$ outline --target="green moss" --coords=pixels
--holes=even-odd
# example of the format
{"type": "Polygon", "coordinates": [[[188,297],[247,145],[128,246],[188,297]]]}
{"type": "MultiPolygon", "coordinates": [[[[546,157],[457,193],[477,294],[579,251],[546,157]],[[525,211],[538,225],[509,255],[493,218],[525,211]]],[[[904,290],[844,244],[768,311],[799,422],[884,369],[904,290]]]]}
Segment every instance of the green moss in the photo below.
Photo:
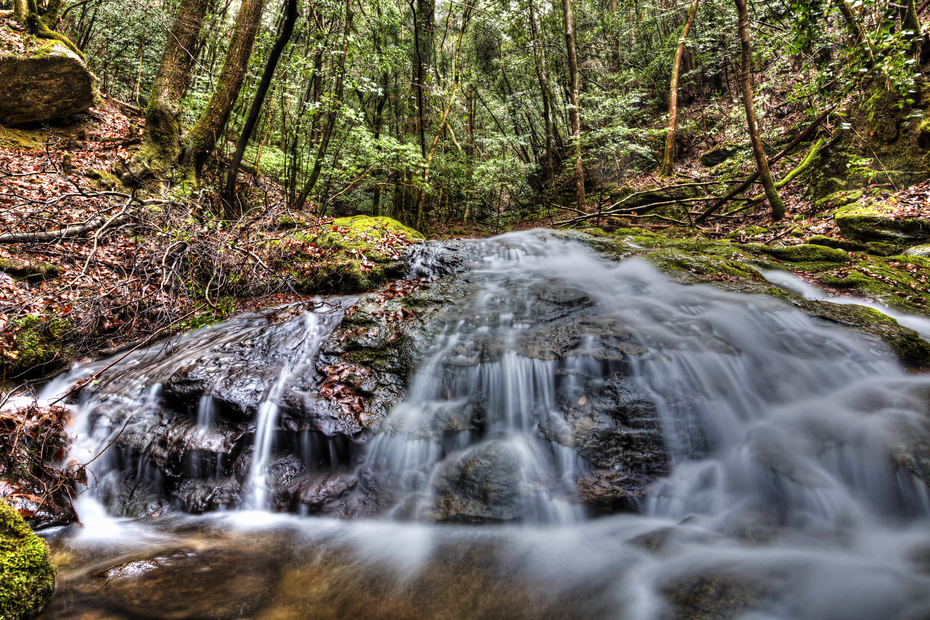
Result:
{"type": "Polygon", "coordinates": [[[848,252],[857,252],[866,250],[866,246],[858,242],[841,239],[836,239],[822,235],[814,235],[805,240],[809,244],[817,245],[844,250],[848,252]]]}
{"type": "Polygon", "coordinates": [[[5,358],[0,378],[21,378],[25,376],[37,376],[48,372],[67,362],[70,355],[67,344],[69,339],[73,334],[73,328],[69,322],[63,319],[46,320],[43,316],[29,315],[24,318],[13,321],[12,325],[16,328],[12,350],[15,359],[5,358]]]}
{"type": "Polygon", "coordinates": [[[44,148],[45,144],[45,137],[42,132],[35,130],[22,130],[7,128],[0,128],[0,146],[11,148],[28,150],[44,148]]]}
{"type": "Polygon", "coordinates": [[[901,254],[909,245],[905,242],[891,242],[880,241],[876,242],[867,242],[865,245],[869,254],[880,256],[893,256],[901,254]]]}
{"type": "Polygon", "coordinates": [[[298,238],[305,241],[313,241],[320,247],[360,253],[373,262],[388,262],[396,259],[399,249],[391,242],[397,238],[402,246],[423,239],[423,235],[393,219],[385,217],[355,216],[334,220],[330,225],[315,236],[298,233],[298,238]]]}
{"type": "Polygon", "coordinates": [[[4,620],[18,620],[32,617],[38,613],[52,594],[55,584],[55,573],[50,561],[48,548],[44,540],[35,535],[18,513],[4,501],[0,499],[0,617],[4,620]]]}
{"type": "Polygon", "coordinates": [[[56,265],[45,262],[30,263],[0,258],[0,271],[8,274],[16,280],[42,281],[56,278],[60,274],[60,270],[56,265]]]}
{"type": "Polygon", "coordinates": [[[930,309],[930,260],[922,257],[910,256],[896,256],[884,258],[874,257],[857,261],[851,266],[827,270],[817,275],[819,281],[826,286],[856,290],[857,295],[879,301],[893,308],[907,312],[927,315],[930,309]]]}
{"type": "Polygon", "coordinates": [[[782,260],[790,262],[831,262],[840,263],[852,260],[849,254],[843,250],[814,244],[803,244],[795,246],[762,246],[761,251],[782,260]]]}

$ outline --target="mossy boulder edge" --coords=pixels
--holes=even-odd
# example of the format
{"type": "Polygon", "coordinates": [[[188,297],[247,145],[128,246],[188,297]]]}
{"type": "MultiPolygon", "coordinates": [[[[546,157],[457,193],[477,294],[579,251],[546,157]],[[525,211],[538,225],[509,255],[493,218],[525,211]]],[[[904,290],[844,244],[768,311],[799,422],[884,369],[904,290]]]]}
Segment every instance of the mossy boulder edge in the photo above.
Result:
{"type": "Polygon", "coordinates": [[[33,617],[39,613],[52,594],[55,586],[55,572],[49,558],[49,550],[44,540],[34,534],[19,514],[4,501],[0,499],[0,619],[5,620],[22,620],[33,617]]]}
{"type": "Polygon", "coordinates": [[[41,123],[66,117],[94,106],[97,101],[97,80],[80,58],[63,44],[56,41],[43,41],[42,46],[24,55],[14,55],[0,49],[0,81],[4,86],[4,94],[0,101],[0,125],[11,126],[41,123]]]}

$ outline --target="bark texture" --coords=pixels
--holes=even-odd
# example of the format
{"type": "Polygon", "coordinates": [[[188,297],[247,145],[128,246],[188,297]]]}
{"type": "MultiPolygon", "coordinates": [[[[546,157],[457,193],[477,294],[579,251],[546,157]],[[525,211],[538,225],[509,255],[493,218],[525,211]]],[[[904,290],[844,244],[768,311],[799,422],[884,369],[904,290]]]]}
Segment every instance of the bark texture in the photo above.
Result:
{"type": "Polygon", "coordinates": [[[574,27],[571,0],[562,0],[566,45],[570,75],[570,91],[571,95],[570,120],[572,131],[572,144],[574,163],[576,198],[578,210],[585,210],[584,172],[581,147],[581,129],[579,93],[580,87],[574,32],[574,27]]]}
{"type": "Polygon", "coordinates": [[[693,0],[688,12],[687,17],[680,36],[672,71],[670,87],[668,133],[667,131],[666,146],[660,176],[668,176],[672,174],[676,153],[676,143],[678,100],[678,91],[680,71],[686,40],[694,22],[699,4],[699,0],[693,0]]]}
{"type": "Polygon", "coordinates": [[[179,161],[181,153],[181,102],[189,86],[195,61],[194,51],[198,45],[205,16],[210,4],[209,0],[183,0],[180,7],[154,80],[145,114],[145,125],[142,148],[134,155],[131,171],[124,180],[130,180],[134,177],[143,178],[162,175],[170,166],[179,161]]]}
{"type": "Polygon", "coordinates": [[[253,49],[255,39],[260,28],[266,0],[244,0],[241,5],[237,17],[233,35],[223,68],[216,82],[214,93],[197,122],[188,134],[189,151],[186,162],[194,167],[198,174],[210,152],[215,148],[218,139],[224,130],[239,94],[253,49]]]}
{"type": "Polygon", "coordinates": [[[766,196],[771,206],[773,220],[780,220],[785,216],[786,208],[778,192],[771,174],[767,157],[764,151],[759,131],[758,123],[754,108],[751,80],[751,44],[749,32],[749,18],[746,0],[735,0],[738,14],[738,22],[741,45],[741,63],[739,79],[741,92],[753,151],[766,196]]]}

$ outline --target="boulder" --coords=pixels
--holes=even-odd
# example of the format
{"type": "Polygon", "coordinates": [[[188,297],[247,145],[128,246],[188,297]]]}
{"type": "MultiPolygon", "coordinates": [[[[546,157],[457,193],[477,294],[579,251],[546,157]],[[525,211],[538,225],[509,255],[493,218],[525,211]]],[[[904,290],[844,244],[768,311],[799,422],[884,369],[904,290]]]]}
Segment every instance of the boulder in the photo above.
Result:
{"type": "Polygon", "coordinates": [[[0,124],[7,126],[40,123],[67,117],[95,105],[97,94],[97,81],[84,62],[73,52],[59,42],[50,40],[39,40],[40,45],[21,54],[12,55],[0,49],[0,81],[4,86],[4,95],[0,102],[0,124]]]}
{"type": "Polygon", "coordinates": [[[44,540],[35,535],[19,514],[4,501],[0,500],[0,618],[7,620],[18,620],[32,617],[40,611],[51,595],[55,586],[55,571],[50,561],[48,548],[44,540]]]}
{"type": "Polygon", "coordinates": [[[922,218],[908,218],[897,216],[892,206],[877,201],[866,199],[838,209],[833,216],[844,237],[863,242],[889,242],[901,244],[905,247],[930,242],[930,220],[922,218]]]}
{"type": "Polygon", "coordinates": [[[903,255],[930,258],[930,244],[923,244],[921,245],[913,246],[905,251],[903,255]]]}
{"type": "Polygon", "coordinates": [[[701,155],[700,160],[701,164],[707,168],[712,168],[726,161],[738,153],[740,150],[732,145],[728,145],[710,150],[701,155]]]}

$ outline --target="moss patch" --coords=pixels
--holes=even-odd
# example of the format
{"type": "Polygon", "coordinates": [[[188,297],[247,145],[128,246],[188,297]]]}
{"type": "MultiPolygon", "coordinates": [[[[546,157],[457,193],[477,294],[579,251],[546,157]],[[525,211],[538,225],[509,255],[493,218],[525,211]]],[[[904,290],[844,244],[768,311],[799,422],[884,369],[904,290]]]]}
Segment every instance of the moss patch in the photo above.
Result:
{"type": "Polygon", "coordinates": [[[403,274],[403,265],[400,259],[407,246],[423,239],[421,234],[390,218],[384,217],[354,216],[335,220],[318,232],[298,231],[293,236],[298,241],[330,252],[308,257],[300,269],[304,275],[297,280],[296,287],[300,292],[313,293],[329,292],[350,293],[371,290],[403,274]]]}
{"type": "Polygon", "coordinates": [[[930,220],[895,217],[895,210],[893,206],[871,198],[867,198],[838,209],[833,216],[844,237],[865,242],[871,241],[902,242],[912,245],[930,240],[930,220]]]}
{"type": "Polygon", "coordinates": [[[16,280],[42,281],[56,278],[60,274],[60,270],[56,265],[45,262],[27,262],[8,259],[0,258],[0,271],[8,274],[16,280]]]}
{"type": "Polygon", "coordinates": [[[30,315],[13,321],[8,329],[13,335],[13,347],[0,348],[0,379],[15,379],[20,380],[26,377],[42,375],[62,365],[69,360],[68,342],[73,334],[73,328],[69,322],[63,319],[48,319],[35,315],[30,315]]]}
{"type": "Polygon", "coordinates": [[[399,259],[398,245],[401,248],[416,241],[424,239],[423,235],[393,219],[386,217],[355,216],[335,220],[315,237],[315,242],[321,247],[360,253],[369,260],[375,262],[388,262],[399,259]]]}
{"type": "Polygon", "coordinates": [[[35,535],[18,513],[4,501],[0,499],[0,618],[7,620],[18,620],[32,617],[39,612],[52,594],[55,584],[55,576],[54,569],[50,562],[48,548],[44,540],[35,535]]]}
{"type": "Polygon", "coordinates": [[[773,247],[763,246],[759,249],[764,253],[782,260],[795,263],[800,262],[818,262],[843,263],[852,260],[849,254],[843,250],[812,244],[805,244],[794,246],[777,246],[773,247]]]}

